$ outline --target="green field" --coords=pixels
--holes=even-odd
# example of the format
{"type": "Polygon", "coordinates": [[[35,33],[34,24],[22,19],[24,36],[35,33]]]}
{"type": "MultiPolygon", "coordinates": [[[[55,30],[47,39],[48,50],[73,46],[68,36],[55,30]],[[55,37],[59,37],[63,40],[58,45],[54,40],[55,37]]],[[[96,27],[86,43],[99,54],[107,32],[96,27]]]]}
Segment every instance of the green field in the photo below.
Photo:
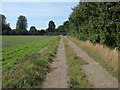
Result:
{"type": "Polygon", "coordinates": [[[48,70],[48,66],[50,62],[51,62],[55,55],[57,46],[59,41],[59,36],[3,36],[2,39],[3,43],[2,56],[2,63],[3,81],[3,85],[4,89],[6,87],[41,87],[41,84],[45,77],[45,75],[48,70]]]}
{"type": "Polygon", "coordinates": [[[15,46],[20,44],[34,42],[32,41],[36,41],[46,38],[50,37],[48,36],[2,36],[2,48],[10,47],[15,45],[15,46]]]}

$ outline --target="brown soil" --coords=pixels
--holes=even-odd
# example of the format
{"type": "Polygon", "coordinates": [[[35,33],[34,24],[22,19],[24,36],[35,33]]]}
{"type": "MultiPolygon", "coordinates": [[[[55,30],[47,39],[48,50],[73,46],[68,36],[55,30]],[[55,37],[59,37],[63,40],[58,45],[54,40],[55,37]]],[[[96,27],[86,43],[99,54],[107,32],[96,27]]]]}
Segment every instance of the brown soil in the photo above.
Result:
{"type": "Polygon", "coordinates": [[[68,87],[67,80],[67,68],[66,61],[67,63],[66,58],[65,47],[64,46],[63,37],[62,37],[59,43],[57,52],[56,59],[54,59],[53,64],[52,62],[50,66],[51,70],[46,77],[46,78],[43,84],[43,88],[67,88],[68,87]]]}

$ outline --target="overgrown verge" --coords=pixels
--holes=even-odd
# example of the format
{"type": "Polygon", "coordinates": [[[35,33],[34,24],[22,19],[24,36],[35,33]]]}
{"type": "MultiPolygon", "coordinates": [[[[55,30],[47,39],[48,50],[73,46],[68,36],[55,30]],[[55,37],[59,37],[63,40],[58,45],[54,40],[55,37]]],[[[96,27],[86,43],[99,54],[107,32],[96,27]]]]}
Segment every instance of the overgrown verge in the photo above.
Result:
{"type": "Polygon", "coordinates": [[[118,51],[117,50],[113,50],[105,46],[98,44],[94,45],[91,43],[87,41],[85,42],[83,42],[75,38],[69,37],[68,38],[70,39],[75,43],[81,48],[85,51],[93,58],[98,62],[99,62],[101,66],[105,68],[111,75],[117,78],[118,78],[118,51]]]}
{"type": "MultiPolygon", "coordinates": [[[[41,88],[42,82],[44,80],[46,73],[47,72],[49,68],[48,68],[50,61],[51,63],[56,53],[57,46],[59,41],[59,37],[54,37],[54,39],[51,39],[45,46],[44,44],[44,48],[42,48],[38,49],[38,52],[34,53],[28,55],[22,59],[21,59],[18,61],[14,62],[14,64],[11,69],[3,71],[3,83],[2,81],[3,85],[2,84],[3,88],[41,88]]],[[[41,43],[43,43],[42,41],[41,43]]]]}
{"type": "Polygon", "coordinates": [[[81,66],[89,63],[84,62],[82,59],[75,55],[75,54],[71,47],[66,43],[68,43],[65,39],[64,43],[65,41],[66,52],[68,67],[69,68],[68,71],[69,79],[68,84],[69,82],[69,87],[74,89],[75,88],[92,88],[92,85],[88,82],[90,81],[86,80],[85,73],[82,71],[81,66]]]}

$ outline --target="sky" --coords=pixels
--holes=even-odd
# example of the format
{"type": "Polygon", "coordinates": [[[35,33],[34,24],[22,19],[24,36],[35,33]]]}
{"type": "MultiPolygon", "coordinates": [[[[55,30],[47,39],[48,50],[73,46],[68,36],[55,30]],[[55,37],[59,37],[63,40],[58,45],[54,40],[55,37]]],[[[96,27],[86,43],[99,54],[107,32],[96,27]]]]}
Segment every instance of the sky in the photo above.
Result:
{"type": "Polygon", "coordinates": [[[9,2],[5,1],[7,2],[2,2],[2,12],[0,12],[1,13],[5,15],[7,23],[10,23],[10,25],[12,29],[16,28],[16,25],[17,19],[20,15],[24,15],[27,19],[28,25],[28,29],[27,27],[28,31],[31,26],[35,26],[38,29],[44,29],[48,28],[48,23],[51,19],[52,20],[55,22],[56,26],[57,27],[62,24],[63,24],[64,21],[68,20],[69,15],[70,15],[72,11],[71,7],[72,8],[78,4],[78,2],[9,2]]]}

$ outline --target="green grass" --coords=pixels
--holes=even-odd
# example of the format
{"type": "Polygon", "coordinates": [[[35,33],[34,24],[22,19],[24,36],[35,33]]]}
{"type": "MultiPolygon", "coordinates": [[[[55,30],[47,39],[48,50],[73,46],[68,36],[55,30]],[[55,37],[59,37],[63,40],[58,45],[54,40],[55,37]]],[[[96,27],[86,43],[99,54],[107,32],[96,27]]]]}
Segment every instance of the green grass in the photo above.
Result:
{"type": "Polygon", "coordinates": [[[34,41],[29,43],[19,44],[19,45],[7,48],[5,48],[2,50],[3,54],[2,52],[2,57],[3,71],[10,69],[12,66],[14,64],[18,62],[19,62],[20,59],[25,57],[30,54],[37,53],[35,52],[39,51],[37,50],[42,48],[46,46],[44,45],[47,45],[49,41],[53,40],[55,40],[53,39],[57,37],[48,37],[50,38],[41,39],[38,41],[34,41]]]}
{"type": "Polygon", "coordinates": [[[47,38],[51,36],[2,36],[2,48],[10,47],[13,46],[17,45],[31,42],[40,40],[41,39],[47,38]]]}
{"type": "Polygon", "coordinates": [[[4,58],[2,62],[3,64],[3,88],[9,87],[16,88],[25,88],[23,87],[31,88],[35,88],[39,87],[40,88],[44,79],[49,68],[48,67],[49,63],[52,62],[53,59],[56,53],[57,46],[59,41],[59,37],[54,36],[52,37],[51,37],[39,40],[33,42],[25,43],[21,45],[19,43],[19,45],[3,49],[3,58],[4,58]]]}
{"type": "Polygon", "coordinates": [[[85,75],[86,74],[82,71],[81,66],[87,64],[87,63],[82,60],[82,59],[75,55],[74,51],[73,50],[67,43],[67,41],[63,41],[65,42],[66,52],[67,57],[68,69],[69,67],[68,71],[69,79],[68,84],[69,82],[69,87],[74,89],[77,88],[92,88],[92,86],[88,81],[87,79],[86,81],[85,75]]]}
{"type": "MultiPolygon", "coordinates": [[[[74,38],[69,38],[68,36],[68,38],[78,45],[78,46],[88,53],[88,55],[92,57],[93,59],[94,57],[94,61],[95,60],[104,68],[110,73],[113,77],[118,78],[118,71],[115,71],[114,68],[114,66],[113,68],[110,62],[106,62],[108,61],[103,58],[97,53],[92,52],[91,48],[86,47],[82,46],[80,41],[74,38]]],[[[103,53],[104,53],[104,52],[103,51],[103,53]]]]}

